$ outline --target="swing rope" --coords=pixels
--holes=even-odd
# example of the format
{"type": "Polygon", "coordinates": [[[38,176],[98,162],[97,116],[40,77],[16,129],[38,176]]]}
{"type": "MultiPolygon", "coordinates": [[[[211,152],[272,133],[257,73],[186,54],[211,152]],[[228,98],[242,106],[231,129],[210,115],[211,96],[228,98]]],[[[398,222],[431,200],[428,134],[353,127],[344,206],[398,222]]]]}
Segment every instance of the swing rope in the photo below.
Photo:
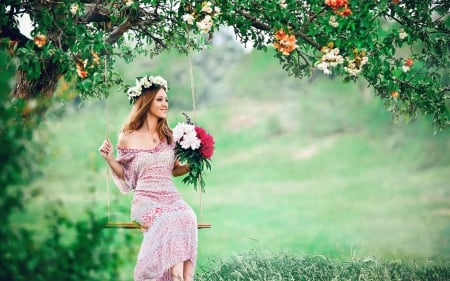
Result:
{"type": "MultiPolygon", "coordinates": [[[[194,124],[197,124],[196,105],[195,91],[194,87],[193,68],[192,59],[191,55],[190,40],[189,31],[187,31],[188,47],[188,55],[189,69],[190,79],[191,93],[193,110],[194,120],[194,124]]],[[[199,197],[200,218],[200,223],[204,224],[203,223],[203,206],[202,193],[201,189],[202,188],[198,189],[199,197]]]]}
{"type": "MultiPolygon", "coordinates": [[[[109,174],[110,174],[109,170],[109,166],[107,163],[106,168],[106,175],[107,195],[107,215],[108,222],[109,224],[111,215],[110,204],[111,206],[110,197],[110,187],[109,180],[110,182],[109,174]]],[[[107,99],[105,99],[105,137],[108,141],[109,138],[108,125],[109,124],[108,113],[107,99]]],[[[107,81],[107,57],[105,52],[104,67],[104,78],[105,84],[107,81]]],[[[104,24],[104,27],[106,31],[106,24],[104,24]]]]}
{"type": "MultiPolygon", "coordinates": [[[[136,229],[141,227],[138,223],[132,222],[111,222],[111,208],[110,175],[110,170],[108,165],[106,165],[106,175],[107,197],[107,222],[105,226],[107,228],[115,228],[136,229]]],[[[194,84],[193,71],[191,53],[190,47],[188,47],[188,53],[189,69],[191,90],[191,94],[193,107],[194,121],[195,125],[197,122],[195,93],[194,84]]],[[[199,190],[199,199],[200,217],[200,221],[198,224],[198,228],[210,228],[212,224],[203,223],[203,206],[202,193],[200,188],[199,190]]],[[[105,128],[106,139],[109,139],[108,125],[109,123],[108,114],[108,110],[107,101],[105,100],[105,128]]],[[[105,53],[104,74],[104,79],[106,84],[107,78],[107,58],[105,53]]],[[[188,31],[188,42],[190,42],[189,33],[188,31]]]]}

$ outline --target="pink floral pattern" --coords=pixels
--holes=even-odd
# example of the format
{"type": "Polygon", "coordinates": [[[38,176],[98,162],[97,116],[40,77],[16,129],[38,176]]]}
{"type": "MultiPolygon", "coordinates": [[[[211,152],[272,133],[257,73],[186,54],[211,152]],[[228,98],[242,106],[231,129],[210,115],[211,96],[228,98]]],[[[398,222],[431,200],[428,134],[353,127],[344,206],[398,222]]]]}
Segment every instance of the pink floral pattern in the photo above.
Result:
{"type": "Polygon", "coordinates": [[[121,193],[125,194],[134,190],[134,195],[131,206],[131,220],[137,222],[148,229],[144,230],[143,239],[137,259],[134,275],[134,281],[142,281],[150,279],[155,279],[159,281],[172,281],[169,271],[172,266],[180,262],[190,260],[196,266],[198,236],[196,216],[192,209],[181,197],[172,180],[172,172],[175,160],[174,145],[169,145],[165,142],[161,142],[154,150],[118,148],[118,160],[124,168],[124,179],[119,179],[117,175],[113,173],[113,178],[121,193]]]}

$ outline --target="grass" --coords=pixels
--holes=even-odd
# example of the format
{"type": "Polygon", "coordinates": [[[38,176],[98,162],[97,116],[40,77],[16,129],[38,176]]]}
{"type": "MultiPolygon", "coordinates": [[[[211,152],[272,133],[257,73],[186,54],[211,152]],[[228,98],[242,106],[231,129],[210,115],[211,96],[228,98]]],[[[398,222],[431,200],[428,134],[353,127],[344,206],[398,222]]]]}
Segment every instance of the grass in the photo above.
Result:
{"type": "MultiPolygon", "coordinates": [[[[450,249],[450,190],[448,185],[450,162],[450,140],[448,131],[434,136],[430,120],[422,119],[407,125],[393,122],[381,103],[362,87],[321,77],[311,82],[288,79],[263,56],[250,54],[229,66],[230,70],[214,87],[230,89],[224,96],[208,103],[199,103],[198,122],[216,137],[216,146],[212,172],[207,175],[207,192],[204,197],[204,220],[212,224],[212,228],[199,232],[199,267],[209,267],[210,260],[225,260],[253,249],[278,253],[288,250],[305,259],[308,266],[320,265],[332,269],[330,274],[350,271],[352,263],[345,262],[354,259],[360,269],[376,273],[395,270],[396,262],[362,262],[365,257],[372,256],[382,260],[423,259],[429,257],[448,262],[450,249]],[[268,83],[256,77],[272,78],[268,83]]],[[[89,102],[78,108],[68,105],[63,108],[66,112],[61,119],[60,109],[53,109],[37,137],[46,142],[49,156],[43,167],[43,175],[30,186],[42,190],[42,196],[34,200],[26,213],[17,214],[17,220],[38,229],[45,219],[46,201],[63,200],[69,215],[81,220],[86,206],[94,207],[101,218],[107,216],[107,201],[105,164],[96,151],[104,137],[106,126],[113,143],[129,109],[125,95],[115,93],[105,102],[89,102]]],[[[182,117],[179,112],[191,110],[183,105],[189,100],[186,77],[170,79],[186,69],[177,56],[170,54],[155,62],[142,61],[134,69],[151,68],[175,83],[169,92],[177,102],[178,107],[172,107],[169,118],[173,127],[182,117]]],[[[137,231],[129,231],[130,241],[119,241],[116,247],[127,262],[123,266],[123,280],[129,280],[142,235],[137,231]]],[[[110,182],[112,220],[128,220],[131,195],[121,196],[110,182]]],[[[184,198],[199,213],[198,195],[189,187],[183,187],[179,178],[175,181],[184,198]]],[[[202,76],[197,91],[207,95],[201,88],[209,86],[207,77],[202,76]]],[[[256,262],[281,258],[249,255],[256,262]]],[[[358,280],[346,273],[336,280],[358,280]]],[[[289,257],[286,262],[302,262],[296,258],[289,257]]],[[[414,265],[400,263],[400,267],[408,269],[414,265]]],[[[196,73],[203,75],[200,66],[195,66],[196,73]]],[[[235,262],[229,267],[239,267],[235,262]]],[[[127,76],[134,77],[131,70],[127,76]]]]}
{"type": "Polygon", "coordinates": [[[214,260],[202,273],[197,276],[197,280],[202,281],[226,281],[230,280],[263,281],[298,281],[349,280],[385,281],[398,280],[422,280],[443,281],[450,279],[450,272],[448,266],[440,262],[429,260],[419,262],[415,261],[395,260],[397,261],[384,261],[373,258],[355,259],[348,261],[338,261],[322,255],[301,256],[290,253],[257,253],[253,251],[241,255],[237,255],[232,259],[228,261],[214,260]]]}

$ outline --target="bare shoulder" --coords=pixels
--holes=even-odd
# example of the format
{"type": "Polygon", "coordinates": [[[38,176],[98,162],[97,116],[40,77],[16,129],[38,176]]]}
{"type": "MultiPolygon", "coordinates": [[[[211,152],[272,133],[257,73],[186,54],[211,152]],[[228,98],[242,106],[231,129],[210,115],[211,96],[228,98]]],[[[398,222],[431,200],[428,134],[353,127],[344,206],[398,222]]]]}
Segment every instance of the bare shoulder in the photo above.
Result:
{"type": "Polygon", "coordinates": [[[132,138],[133,133],[121,132],[118,137],[118,147],[126,148],[128,147],[130,142],[132,138]]]}

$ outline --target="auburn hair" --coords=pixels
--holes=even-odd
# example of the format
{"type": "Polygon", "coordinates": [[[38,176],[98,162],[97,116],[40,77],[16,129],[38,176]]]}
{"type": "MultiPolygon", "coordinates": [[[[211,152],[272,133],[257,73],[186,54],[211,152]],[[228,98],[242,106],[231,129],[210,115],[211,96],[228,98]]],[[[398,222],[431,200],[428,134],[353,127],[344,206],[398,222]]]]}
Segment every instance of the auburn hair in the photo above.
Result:
{"type": "MultiPolygon", "coordinates": [[[[136,100],[121,131],[129,134],[130,133],[139,129],[143,126],[145,120],[152,104],[160,87],[152,87],[143,89],[142,95],[136,100]]],[[[172,131],[167,122],[167,118],[159,118],[157,122],[157,131],[160,139],[165,139],[168,144],[172,144],[172,131]]]]}

